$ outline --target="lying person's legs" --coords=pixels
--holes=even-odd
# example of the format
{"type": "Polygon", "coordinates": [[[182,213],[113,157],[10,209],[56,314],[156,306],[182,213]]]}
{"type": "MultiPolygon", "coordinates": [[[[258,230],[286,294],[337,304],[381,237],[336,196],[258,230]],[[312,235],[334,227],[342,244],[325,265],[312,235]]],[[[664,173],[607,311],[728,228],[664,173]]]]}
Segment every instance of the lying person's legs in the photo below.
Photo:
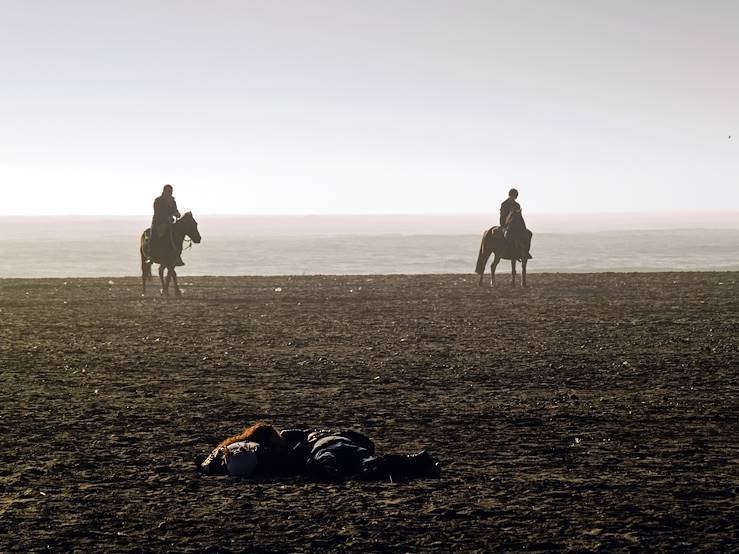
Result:
{"type": "Polygon", "coordinates": [[[388,454],[380,456],[374,456],[363,461],[361,471],[358,477],[364,480],[380,480],[403,481],[415,478],[438,478],[440,474],[440,463],[429,452],[425,451],[412,455],[388,454]]]}

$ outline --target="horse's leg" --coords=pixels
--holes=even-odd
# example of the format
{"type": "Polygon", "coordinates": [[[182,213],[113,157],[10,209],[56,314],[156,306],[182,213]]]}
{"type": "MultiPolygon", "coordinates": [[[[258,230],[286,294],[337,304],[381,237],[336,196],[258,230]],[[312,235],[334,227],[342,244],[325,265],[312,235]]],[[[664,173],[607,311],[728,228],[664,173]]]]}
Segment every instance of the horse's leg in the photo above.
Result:
{"type": "Polygon", "coordinates": [[[493,262],[491,265],[491,287],[494,287],[495,283],[495,274],[497,266],[501,258],[496,254],[493,262]]]}
{"type": "Polygon", "coordinates": [[[166,296],[168,293],[167,287],[165,281],[164,273],[165,269],[164,265],[160,265],[158,271],[160,279],[161,285],[161,287],[160,294],[166,296]]]}
{"type": "Polygon", "coordinates": [[[167,272],[165,280],[165,295],[168,296],[169,294],[169,290],[171,278],[172,276],[173,268],[168,266],[167,268],[167,272]]]}
{"type": "Polygon", "coordinates": [[[524,288],[528,288],[528,286],[526,280],[527,257],[528,256],[524,256],[522,260],[522,287],[524,288]]]}
{"type": "Polygon", "coordinates": [[[176,298],[180,298],[182,295],[177,282],[177,275],[174,266],[170,271],[174,287],[174,291],[176,298]]]}
{"type": "Polygon", "coordinates": [[[516,284],[516,259],[514,258],[511,260],[512,274],[511,286],[515,288],[516,284]]]}
{"type": "Polygon", "coordinates": [[[140,252],[141,258],[142,281],[142,296],[145,296],[146,292],[147,269],[147,262],[144,256],[143,252],[140,252]]]}

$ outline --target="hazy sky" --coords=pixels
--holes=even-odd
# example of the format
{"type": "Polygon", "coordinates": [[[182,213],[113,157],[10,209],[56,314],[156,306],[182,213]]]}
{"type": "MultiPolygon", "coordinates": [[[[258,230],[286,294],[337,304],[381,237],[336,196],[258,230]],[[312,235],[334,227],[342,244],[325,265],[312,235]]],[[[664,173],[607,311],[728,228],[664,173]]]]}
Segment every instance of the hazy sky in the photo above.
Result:
{"type": "Polygon", "coordinates": [[[147,213],[164,183],[173,183],[180,207],[201,213],[442,213],[495,212],[511,185],[517,185],[527,212],[739,211],[739,1],[710,1],[386,1],[147,1],[0,0],[0,214],[96,213],[119,214],[147,213]]]}

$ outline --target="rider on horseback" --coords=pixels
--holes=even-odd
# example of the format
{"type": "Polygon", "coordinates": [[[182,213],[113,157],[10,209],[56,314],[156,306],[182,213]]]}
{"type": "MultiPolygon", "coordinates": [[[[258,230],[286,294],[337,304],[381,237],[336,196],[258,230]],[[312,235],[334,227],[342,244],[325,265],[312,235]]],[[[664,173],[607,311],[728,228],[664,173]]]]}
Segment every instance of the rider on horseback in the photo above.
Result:
{"type": "MultiPolygon", "coordinates": [[[[511,243],[517,250],[527,251],[526,240],[524,235],[527,229],[521,213],[521,206],[516,200],[518,196],[518,190],[512,187],[509,192],[509,197],[501,204],[500,211],[500,223],[505,239],[511,243]],[[516,221],[516,225],[512,225],[515,216],[519,216],[516,221]]],[[[528,259],[532,259],[531,253],[526,253],[528,259]]]]}
{"type": "Polygon", "coordinates": [[[508,238],[508,228],[509,218],[512,214],[512,213],[521,211],[521,206],[516,200],[519,194],[516,188],[511,188],[507,199],[501,204],[500,211],[500,226],[503,228],[506,238],[508,238]]]}
{"type": "Polygon", "coordinates": [[[153,257],[160,252],[160,246],[164,240],[172,240],[171,237],[172,226],[175,218],[181,217],[173,194],[173,186],[167,183],[163,188],[162,194],[156,198],[153,205],[154,211],[151,228],[150,249],[153,257]]]}

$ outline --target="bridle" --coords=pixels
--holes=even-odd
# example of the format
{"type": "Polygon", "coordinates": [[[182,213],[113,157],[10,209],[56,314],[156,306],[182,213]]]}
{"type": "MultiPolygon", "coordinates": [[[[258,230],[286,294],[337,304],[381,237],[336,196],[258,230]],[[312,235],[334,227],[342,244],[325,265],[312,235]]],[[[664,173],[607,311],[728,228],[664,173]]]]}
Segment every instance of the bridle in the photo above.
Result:
{"type": "MultiPolygon", "coordinates": [[[[187,246],[183,247],[183,251],[186,250],[191,249],[192,247],[193,242],[189,235],[183,233],[183,242],[187,242],[187,246]]],[[[184,218],[181,218],[174,222],[175,225],[179,222],[184,218]]]]}

